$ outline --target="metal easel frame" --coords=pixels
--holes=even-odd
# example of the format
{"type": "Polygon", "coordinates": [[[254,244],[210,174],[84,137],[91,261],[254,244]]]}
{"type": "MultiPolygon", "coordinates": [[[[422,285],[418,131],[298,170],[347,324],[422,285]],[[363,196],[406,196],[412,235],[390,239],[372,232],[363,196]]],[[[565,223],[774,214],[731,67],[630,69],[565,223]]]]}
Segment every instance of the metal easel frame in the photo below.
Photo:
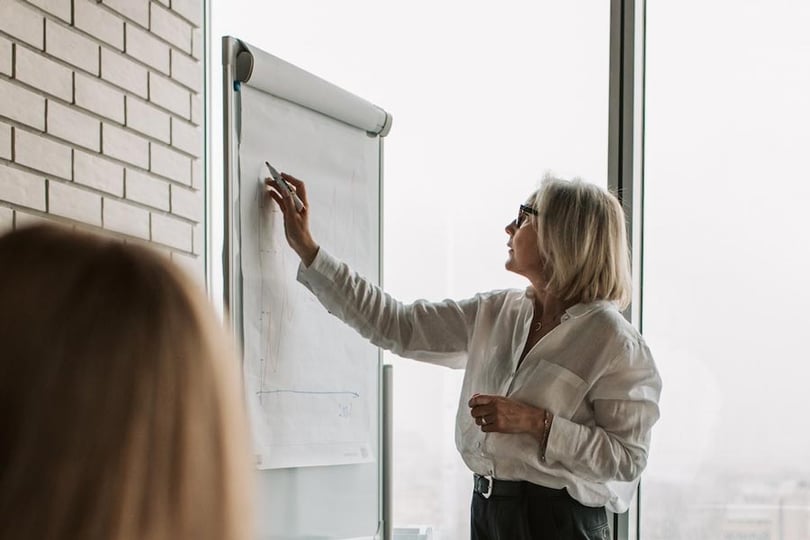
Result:
{"type": "MultiPolygon", "coordinates": [[[[222,255],[223,277],[223,303],[225,319],[237,338],[241,335],[241,312],[242,308],[240,258],[240,239],[234,223],[238,216],[238,208],[235,204],[234,195],[238,193],[237,157],[239,153],[233,127],[237,117],[234,85],[249,79],[252,64],[246,56],[250,51],[237,39],[225,35],[222,39],[223,151],[223,251],[222,255]]],[[[382,540],[391,540],[393,531],[392,512],[392,470],[393,366],[382,364],[382,351],[378,355],[382,366],[379,383],[381,391],[379,415],[380,421],[378,442],[380,449],[379,475],[380,481],[378,488],[380,506],[378,512],[380,519],[378,534],[382,540]]],[[[383,138],[380,142],[380,181],[379,197],[380,219],[379,244],[379,274],[382,287],[383,233],[382,227],[383,204],[383,138]]],[[[379,135],[384,137],[390,128],[389,116],[379,135]]]]}

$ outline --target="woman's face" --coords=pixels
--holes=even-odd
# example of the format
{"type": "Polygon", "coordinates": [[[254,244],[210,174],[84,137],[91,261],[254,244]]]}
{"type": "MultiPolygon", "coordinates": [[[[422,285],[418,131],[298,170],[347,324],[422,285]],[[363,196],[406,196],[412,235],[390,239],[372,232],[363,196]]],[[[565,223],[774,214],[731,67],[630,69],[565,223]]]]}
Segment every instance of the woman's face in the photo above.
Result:
{"type": "Polygon", "coordinates": [[[510,237],[506,245],[510,248],[505,265],[506,269],[527,278],[534,283],[543,280],[544,260],[540,253],[538,242],[538,234],[536,220],[536,211],[528,205],[521,205],[518,217],[507,225],[505,230],[510,237]]]}

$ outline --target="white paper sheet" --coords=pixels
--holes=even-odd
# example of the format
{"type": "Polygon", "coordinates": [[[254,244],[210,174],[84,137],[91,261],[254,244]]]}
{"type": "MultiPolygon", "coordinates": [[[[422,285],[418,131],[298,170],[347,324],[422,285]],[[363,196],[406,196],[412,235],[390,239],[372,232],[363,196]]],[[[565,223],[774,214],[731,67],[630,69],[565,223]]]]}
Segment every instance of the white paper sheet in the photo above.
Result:
{"type": "Polygon", "coordinates": [[[241,90],[240,177],[240,221],[243,298],[242,313],[245,380],[259,468],[278,468],[359,463],[374,461],[379,384],[378,351],[341,322],[331,316],[295,278],[299,261],[284,239],[282,214],[264,194],[259,179],[261,165],[266,159],[278,169],[306,181],[311,211],[310,223],[314,238],[370,279],[379,280],[379,139],[338,121],[243,85],[241,90]]]}

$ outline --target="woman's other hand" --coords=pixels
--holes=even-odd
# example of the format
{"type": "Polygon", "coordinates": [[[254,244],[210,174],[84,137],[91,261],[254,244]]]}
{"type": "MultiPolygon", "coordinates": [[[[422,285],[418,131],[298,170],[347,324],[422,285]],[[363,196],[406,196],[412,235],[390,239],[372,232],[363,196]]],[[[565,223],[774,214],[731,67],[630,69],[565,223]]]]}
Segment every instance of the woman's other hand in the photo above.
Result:
{"type": "Polygon", "coordinates": [[[545,410],[541,408],[537,408],[502,396],[475,394],[468,403],[472,417],[483,432],[516,433],[528,433],[534,436],[539,441],[543,439],[545,410]]]}
{"type": "Polygon", "coordinates": [[[270,197],[277,203],[281,210],[284,218],[285,234],[287,240],[292,249],[297,253],[306,267],[310,266],[318,252],[319,246],[312,238],[309,228],[309,205],[305,186],[303,182],[292,176],[281,172],[281,177],[289,184],[293,186],[297,195],[304,205],[301,211],[297,211],[292,194],[288,190],[282,189],[271,177],[265,180],[267,185],[274,189],[268,192],[270,197]]]}

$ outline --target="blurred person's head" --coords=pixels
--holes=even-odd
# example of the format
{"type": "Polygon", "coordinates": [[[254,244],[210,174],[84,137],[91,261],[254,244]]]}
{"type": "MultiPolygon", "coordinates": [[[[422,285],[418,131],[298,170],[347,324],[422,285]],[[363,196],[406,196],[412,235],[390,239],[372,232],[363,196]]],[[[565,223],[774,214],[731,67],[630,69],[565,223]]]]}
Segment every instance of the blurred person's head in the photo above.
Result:
{"type": "Polygon", "coordinates": [[[250,457],[237,364],[228,339],[200,291],[169,261],[149,249],[47,226],[36,226],[0,238],[0,537],[11,539],[246,539],[250,534],[250,457]]]}

